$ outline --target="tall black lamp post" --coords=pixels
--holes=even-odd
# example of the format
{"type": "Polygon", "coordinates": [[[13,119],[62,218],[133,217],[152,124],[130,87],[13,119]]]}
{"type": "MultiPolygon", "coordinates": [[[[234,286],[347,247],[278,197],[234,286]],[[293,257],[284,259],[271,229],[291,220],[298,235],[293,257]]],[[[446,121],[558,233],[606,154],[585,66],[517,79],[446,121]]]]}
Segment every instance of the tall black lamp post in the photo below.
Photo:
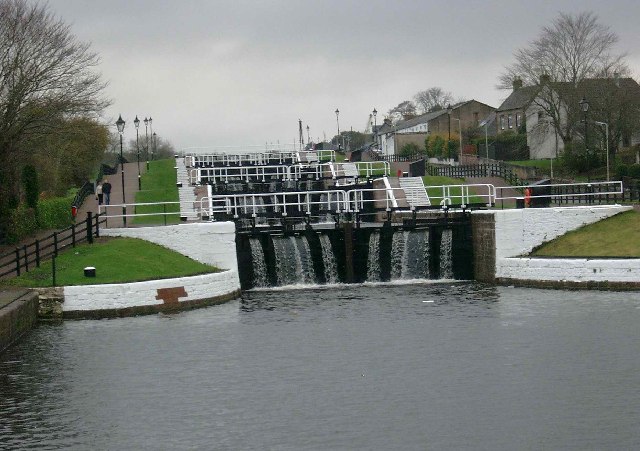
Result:
{"type": "Polygon", "coordinates": [[[340,138],[339,119],[339,110],[338,107],[335,111],[337,123],[337,138],[338,150],[340,150],[340,138]]]}
{"type": "Polygon", "coordinates": [[[154,132],[152,136],[152,159],[154,159],[157,148],[156,133],[154,132]]]}
{"type": "Polygon", "coordinates": [[[149,145],[148,130],[149,120],[146,116],[144,120],[145,127],[145,131],[146,149],[146,166],[147,172],[149,169],[149,145]]]}
{"type": "Polygon", "coordinates": [[[309,145],[311,143],[309,130],[310,128],[308,124],[306,127],[307,133],[308,141],[309,145]]]}
{"type": "Polygon", "coordinates": [[[116,122],[117,129],[120,136],[120,158],[121,170],[122,196],[123,222],[126,227],[126,205],[125,193],[124,170],[123,145],[123,133],[125,126],[125,122],[119,114],[119,118],[116,122]]]}
{"type": "MultiPolygon", "coordinates": [[[[153,137],[154,135],[152,127],[152,118],[150,117],[148,118],[150,133],[152,136],[153,137]]],[[[152,139],[152,145],[151,160],[154,160],[155,156],[155,152],[154,143],[152,139]]]]}
{"type": "Polygon", "coordinates": [[[380,148],[378,146],[377,124],[377,111],[375,107],[374,108],[372,112],[374,119],[374,136],[375,140],[376,148],[380,148]]]}
{"type": "Polygon", "coordinates": [[[451,125],[450,127],[451,121],[451,117],[452,109],[450,104],[448,104],[446,108],[446,110],[448,117],[448,131],[447,152],[447,158],[450,158],[450,152],[451,132],[451,125]]]}
{"type": "Polygon", "coordinates": [[[584,114],[585,134],[585,154],[588,160],[589,156],[589,152],[588,131],[588,126],[587,115],[589,108],[589,104],[585,97],[583,95],[583,97],[579,103],[581,109],[584,114]]]}
{"type": "Polygon", "coordinates": [[[139,130],[140,121],[136,114],[135,120],[134,118],[134,123],[136,131],[136,142],[137,158],[138,180],[138,189],[140,192],[141,188],[141,182],[140,161],[139,136],[139,130]]]}

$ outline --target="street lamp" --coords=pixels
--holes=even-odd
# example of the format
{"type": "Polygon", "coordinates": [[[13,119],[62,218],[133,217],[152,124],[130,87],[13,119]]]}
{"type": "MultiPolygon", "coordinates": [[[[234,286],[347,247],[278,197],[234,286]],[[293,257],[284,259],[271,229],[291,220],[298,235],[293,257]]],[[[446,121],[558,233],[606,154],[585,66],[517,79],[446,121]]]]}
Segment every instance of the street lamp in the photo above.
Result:
{"type": "MultiPolygon", "coordinates": [[[[152,122],[152,118],[150,116],[148,119],[149,123],[149,127],[151,135],[153,136],[152,122]]],[[[155,157],[155,149],[156,148],[152,147],[151,158],[153,161],[155,157]]],[[[152,140],[152,146],[154,144],[152,140]]]]}
{"type": "Polygon", "coordinates": [[[374,133],[376,148],[378,148],[378,144],[377,125],[377,113],[378,113],[375,107],[374,108],[372,112],[374,119],[374,133]]]}
{"type": "Polygon", "coordinates": [[[155,157],[155,154],[157,150],[156,133],[154,132],[152,136],[152,159],[156,158],[155,157]]]}
{"type": "Polygon", "coordinates": [[[126,225],[126,209],[125,202],[126,204],[125,195],[124,170],[123,145],[123,134],[125,126],[125,122],[119,114],[119,118],[116,122],[117,129],[120,136],[120,153],[121,175],[122,188],[123,220],[125,227],[126,225]]]}
{"type": "Polygon", "coordinates": [[[306,127],[307,133],[308,141],[309,145],[311,143],[309,129],[309,125],[307,125],[306,127]]]}
{"type": "Polygon", "coordinates": [[[340,138],[339,119],[339,110],[338,107],[335,111],[337,123],[337,136],[338,150],[340,150],[340,138]]]}
{"type": "Polygon", "coordinates": [[[579,104],[584,115],[585,133],[585,147],[586,155],[587,159],[589,157],[588,136],[588,130],[587,113],[589,109],[589,104],[584,95],[579,104]]]}
{"type": "Polygon", "coordinates": [[[146,148],[146,164],[147,172],[149,169],[149,147],[148,130],[149,120],[146,116],[144,120],[145,128],[146,148]]]}
{"type": "Polygon", "coordinates": [[[451,125],[451,119],[452,109],[450,104],[447,104],[446,111],[446,112],[448,116],[448,131],[447,152],[447,158],[450,158],[450,150],[451,132],[451,128],[450,123],[451,125]]]}
{"type": "Polygon", "coordinates": [[[134,118],[134,123],[136,130],[136,139],[137,159],[138,181],[138,189],[140,192],[141,188],[141,182],[140,163],[140,159],[139,138],[139,130],[140,121],[136,114],[135,120],[134,118]]]}
{"type": "Polygon", "coordinates": [[[610,181],[610,177],[609,156],[609,127],[608,123],[596,121],[593,122],[598,125],[605,126],[606,148],[606,167],[607,181],[610,181]]]}
{"type": "Polygon", "coordinates": [[[462,164],[462,134],[461,123],[461,119],[457,118],[454,117],[453,119],[458,121],[459,125],[459,138],[460,142],[459,159],[459,163],[462,164]]]}

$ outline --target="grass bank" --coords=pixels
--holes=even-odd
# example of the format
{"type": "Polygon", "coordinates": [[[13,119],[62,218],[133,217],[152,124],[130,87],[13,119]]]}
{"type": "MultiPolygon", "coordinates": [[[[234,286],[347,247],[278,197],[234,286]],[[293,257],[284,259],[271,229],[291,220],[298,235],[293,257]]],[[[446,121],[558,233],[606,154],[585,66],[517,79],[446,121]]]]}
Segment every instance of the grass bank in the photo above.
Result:
{"type": "MultiPolygon", "coordinates": [[[[146,173],[142,175],[141,182],[142,190],[136,193],[135,203],[178,202],[179,198],[178,194],[175,164],[175,159],[149,161],[149,169],[146,173]]],[[[179,221],[179,215],[180,209],[178,204],[140,206],[136,207],[136,214],[149,214],[156,213],[153,215],[134,218],[133,222],[136,224],[146,224],[150,225],[167,224],[177,224],[179,221]]]]}
{"type": "MultiPolygon", "coordinates": [[[[168,278],[218,272],[218,268],[197,262],[185,256],[158,245],[143,240],[130,238],[100,238],[92,244],[84,244],[61,252],[56,260],[56,282],[58,286],[133,282],[138,281],[168,278]],[[84,277],[84,269],[88,266],[96,267],[96,278],[84,277]]],[[[52,261],[47,261],[39,268],[33,269],[17,278],[1,281],[0,285],[8,285],[30,287],[46,287],[52,285],[52,261]]]]}
{"type": "Polygon", "coordinates": [[[543,245],[530,255],[544,257],[640,257],[640,213],[636,211],[628,211],[568,233],[543,245]]]}

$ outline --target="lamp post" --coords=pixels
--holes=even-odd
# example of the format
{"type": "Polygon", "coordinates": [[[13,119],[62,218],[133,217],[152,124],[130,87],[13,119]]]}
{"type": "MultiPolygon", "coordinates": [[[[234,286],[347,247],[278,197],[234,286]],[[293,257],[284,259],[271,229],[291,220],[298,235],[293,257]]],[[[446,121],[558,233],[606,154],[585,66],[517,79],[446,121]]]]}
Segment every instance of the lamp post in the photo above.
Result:
{"type": "Polygon", "coordinates": [[[453,119],[459,122],[459,139],[460,143],[459,156],[459,162],[461,165],[462,161],[462,134],[461,123],[461,119],[457,118],[454,117],[453,119]]]}
{"type": "Polygon", "coordinates": [[[340,150],[340,138],[339,119],[339,110],[337,107],[335,111],[337,123],[337,138],[338,150],[340,150]]]}
{"type": "Polygon", "coordinates": [[[157,150],[156,133],[154,132],[152,136],[152,161],[155,157],[155,154],[157,150]]]}
{"type": "Polygon", "coordinates": [[[125,195],[124,168],[123,147],[123,133],[125,126],[125,122],[119,114],[119,118],[116,122],[117,129],[120,136],[120,155],[121,173],[122,193],[122,197],[123,221],[126,227],[126,209],[125,202],[126,204],[125,195]]]}
{"type": "Polygon", "coordinates": [[[448,131],[447,152],[447,158],[450,158],[450,151],[451,131],[451,125],[450,127],[451,121],[451,115],[452,111],[451,106],[450,104],[447,104],[446,110],[448,117],[448,131]]]}
{"type": "Polygon", "coordinates": [[[146,116],[144,120],[145,128],[146,148],[146,164],[147,172],[149,169],[149,147],[148,130],[149,120],[146,116]]]}
{"type": "Polygon", "coordinates": [[[608,123],[596,121],[593,122],[598,125],[605,126],[606,149],[606,171],[607,181],[610,181],[610,176],[609,155],[609,127],[608,123]]]}
{"type": "Polygon", "coordinates": [[[584,115],[585,133],[585,151],[587,160],[589,156],[588,129],[587,115],[589,108],[589,104],[584,95],[579,104],[584,115]]]}
{"type": "MultiPolygon", "coordinates": [[[[154,135],[152,127],[152,119],[150,116],[148,120],[149,122],[149,126],[150,132],[152,136],[154,135]]],[[[155,149],[156,148],[152,147],[151,157],[151,160],[154,160],[155,156],[155,149]]],[[[153,140],[152,142],[152,146],[154,145],[153,140]]]]}
{"type": "Polygon", "coordinates": [[[310,138],[309,125],[306,126],[308,140],[308,144],[312,143],[311,142],[310,138]]]}
{"type": "Polygon", "coordinates": [[[374,136],[375,140],[376,148],[378,148],[378,144],[377,125],[377,113],[378,113],[375,107],[374,108],[372,112],[374,119],[374,136]]]}
{"type": "Polygon", "coordinates": [[[134,123],[136,130],[136,141],[137,159],[138,181],[138,189],[140,192],[141,188],[141,182],[140,161],[139,136],[139,130],[140,121],[136,114],[135,120],[134,118],[134,123]]]}

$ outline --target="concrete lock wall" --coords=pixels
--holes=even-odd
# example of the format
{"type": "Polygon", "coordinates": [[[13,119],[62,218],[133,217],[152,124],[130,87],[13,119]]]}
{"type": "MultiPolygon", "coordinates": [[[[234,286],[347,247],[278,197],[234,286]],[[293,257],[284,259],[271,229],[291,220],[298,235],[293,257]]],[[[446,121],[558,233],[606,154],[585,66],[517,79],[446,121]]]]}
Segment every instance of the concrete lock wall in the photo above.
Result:
{"type": "Polygon", "coordinates": [[[613,206],[594,206],[590,207],[565,207],[474,212],[474,247],[476,259],[481,258],[484,265],[482,271],[476,263],[476,279],[490,282],[492,277],[495,281],[506,283],[517,281],[574,283],[605,282],[621,283],[631,285],[640,283],[640,259],[569,259],[535,258],[524,257],[536,247],[570,231],[631,209],[631,207],[613,206]],[[495,255],[495,262],[481,256],[492,252],[491,246],[495,255]],[[495,224],[493,237],[490,236],[491,220],[487,217],[493,217],[495,224]],[[495,267],[493,276],[490,268],[494,263],[495,267]]]}
{"type": "Polygon", "coordinates": [[[64,317],[118,316],[184,308],[220,302],[238,297],[240,290],[240,284],[235,244],[235,225],[231,222],[200,223],[155,227],[108,229],[101,230],[101,236],[119,236],[143,239],[166,247],[203,263],[210,264],[224,270],[223,272],[203,275],[120,284],[107,284],[63,287],[64,299],[62,310],[64,317]]]}

